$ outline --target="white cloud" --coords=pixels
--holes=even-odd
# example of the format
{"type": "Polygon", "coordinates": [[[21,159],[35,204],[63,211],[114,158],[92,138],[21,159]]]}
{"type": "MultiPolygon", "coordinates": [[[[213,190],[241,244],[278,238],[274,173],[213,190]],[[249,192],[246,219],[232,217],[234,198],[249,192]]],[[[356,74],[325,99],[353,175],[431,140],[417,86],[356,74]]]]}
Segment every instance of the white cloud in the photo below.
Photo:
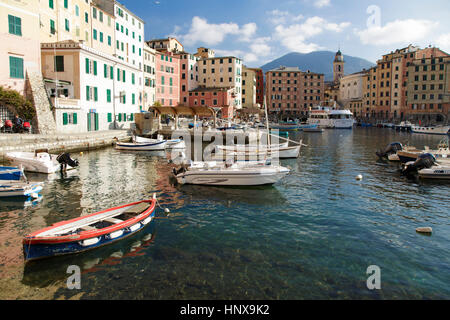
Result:
{"type": "Polygon", "coordinates": [[[288,26],[280,25],[276,26],[275,29],[274,38],[278,40],[287,48],[293,51],[304,53],[325,49],[323,47],[307,40],[321,34],[326,31],[329,31],[338,33],[350,26],[350,22],[334,23],[330,23],[321,17],[315,16],[307,19],[301,24],[293,24],[288,26]]]}
{"type": "Polygon", "coordinates": [[[237,36],[237,41],[250,42],[257,31],[257,27],[256,23],[248,23],[241,26],[241,27],[237,24],[232,22],[228,23],[222,23],[218,24],[210,23],[205,19],[197,16],[194,16],[189,31],[185,34],[178,34],[181,30],[180,26],[175,26],[171,36],[178,38],[186,47],[200,43],[210,46],[217,45],[223,42],[226,36],[231,35],[237,36]]]}
{"type": "Polygon", "coordinates": [[[442,50],[448,53],[449,51],[450,53],[450,33],[446,33],[448,34],[443,34],[438,37],[436,41],[437,43],[437,47],[438,47],[442,50]]]}
{"type": "Polygon", "coordinates": [[[297,22],[303,19],[305,17],[301,14],[297,15],[293,15],[287,11],[281,11],[277,9],[267,12],[268,16],[268,21],[275,25],[284,24],[293,22],[297,22]]]}
{"type": "Polygon", "coordinates": [[[427,20],[420,20],[409,19],[405,20],[397,20],[388,23],[384,26],[372,27],[362,30],[355,30],[355,32],[359,37],[363,44],[384,45],[390,45],[404,43],[411,43],[426,39],[438,25],[438,22],[435,22],[427,20]]]}
{"type": "Polygon", "coordinates": [[[317,0],[314,2],[314,6],[318,8],[327,7],[325,6],[330,6],[330,0],[317,0]]]}

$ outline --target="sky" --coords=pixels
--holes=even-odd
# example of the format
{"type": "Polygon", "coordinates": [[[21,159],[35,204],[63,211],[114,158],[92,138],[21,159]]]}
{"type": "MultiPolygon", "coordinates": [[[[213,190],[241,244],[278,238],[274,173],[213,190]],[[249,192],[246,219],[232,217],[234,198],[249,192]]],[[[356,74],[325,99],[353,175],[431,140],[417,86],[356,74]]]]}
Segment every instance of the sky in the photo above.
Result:
{"type": "Polygon", "coordinates": [[[363,58],[374,63],[384,54],[412,44],[423,48],[430,45],[439,47],[446,52],[450,52],[450,0],[444,0],[315,0],[122,0],[118,0],[145,21],[145,39],[149,40],[158,38],[175,37],[183,44],[187,52],[195,53],[198,47],[206,47],[214,50],[217,56],[235,56],[244,60],[244,64],[250,67],[259,67],[290,52],[306,53],[323,50],[336,51],[340,49],[343,54],[363,58]]]}

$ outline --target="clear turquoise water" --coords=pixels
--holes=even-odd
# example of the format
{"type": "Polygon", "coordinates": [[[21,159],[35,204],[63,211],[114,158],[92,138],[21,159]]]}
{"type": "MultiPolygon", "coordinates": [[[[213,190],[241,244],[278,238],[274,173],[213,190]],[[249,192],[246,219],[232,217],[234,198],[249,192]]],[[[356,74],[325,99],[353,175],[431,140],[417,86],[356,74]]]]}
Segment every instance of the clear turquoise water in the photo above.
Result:
{"type": "MultiPolygon", "coordinates": [[[[151,153],[127,153],[108,149],[77,155],[81,168],[65,177],[57,176],[48,180],[39,203],[23,209],[16,203],[0,203],[0,232],[12,232],[18,238],[33,230],[86,213],[149,197],[156,191],[162,206],[172,210],[168,217],[160,208],[155,221],[139,234],[115,244],[86,253],[17,266],[24,269],[19,285],[32,289],[59,285],[54,296],[69,298],[77,295],[82,299],[450,299],[450,183],[443,183],[408,180],[400,175],[396,164],[377,161],[375,151],[393,141],[408,142],[414,145],[435,147],[441,138],[430,136],[399,133],[389,129],[357,128],[352,131],[327,131],[323,133],[291,133],[295,141],[302,137],[305,144],[299,159],[283,160],[282,164],[291,168],[293,172],[274,187],[232,188],[173,185],[167,160],[151,153]],[[70,290],[65,287],[68,265],[78,265],[82,268],[81,290],[70,290]],[[368,265],[378,265],[381,269],[381,290],[367,290],[368,265]],[[415,232],[416,227],[432,226],[433,236],[424,236],[415,232]],[[355,179],[357,174],[363,174],[362,182],[355,179]]],[[[13,248],[13,258],[21,256],[20,246],[2,243],[13,248]]]]}

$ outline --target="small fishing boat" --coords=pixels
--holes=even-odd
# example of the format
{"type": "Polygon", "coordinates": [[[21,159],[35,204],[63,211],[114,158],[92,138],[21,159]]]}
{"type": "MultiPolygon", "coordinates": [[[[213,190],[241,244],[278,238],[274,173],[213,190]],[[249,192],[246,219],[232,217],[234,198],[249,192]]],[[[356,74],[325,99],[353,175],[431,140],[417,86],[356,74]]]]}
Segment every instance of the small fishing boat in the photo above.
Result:
{"type": "Polygon", "coordinates": [[[404,146],[400,143],[399,142],[395,142],[390,144],[383,150],[376,151],[376,155],[381,159],[387,159],[390,161],[400,161],[398,154],[400,151],[409,152],[421,152],[421,151],[411,146],[404,146]]]}
{"type": "Polygon", "coordinates": [[[307,128],[303,129],[304,132],[309,133],[323,133],[324,131],[324,129],[320,128],[307,128]]]}
{"type": "Polygon", "coordinates": [[[117,150],[121,150],[142,151],[152,151],[165,150],[167,141],[165,140],[161,140],[163,141],[141,143],[135,142],[127,143],[117,142],[115,147],[117,150]]]}
{"type": "Polygon", "coordinates": [[[0,197],[28,197],[37,198],[39,193],[43,188],[43,183],[32,183],[16,181],[0,181],[0,197]]]}
{"type": "Polygon", "coordinates": [[[136,202],[112,208],[70,220],[57,223],[51,226],[32,233],[24,237],[23,242],[23,247],[24,257],[26,261],[41,259],[55,256],[78,253],[97,248],[117,241],[130,236],[141,230],[150,223],[154,216],[156,201],[156,194],[153,199],[136,202]]]}
{"type": "Polygon", "coordinates": [[[232,186],[253,186],[274,184],[291,171],[285,167],[272,165],[270,162],[258,163],[253,162],[249,163],[244,162],[231,164],[222,162],[208,161],[210,162],[192,162],[190,166],[183,166],[178,170],[174,169],[173,173],[178,183],[183,184],[209,185],[232,186]]]}
{"type": "Polygon", "coordinates": [[[15,167],[0,166],[0,180],[17,180],[15,181],[21,180],[21,179],[23,176],[23,171],[21,168],[15,167]]]}
{"type": "Polygon", "coordinates": [[[395,125],[394,126],[395,130],[400,131],[411,131],[411,127],[414,125],[411,122],[407,121],[403,121],[399,123],[401,124],[395,125]]]}
{"type": "MultiPolygon", "coordinates": [[[[29,172],[35,172],[39,173],[50,174],[54,173],[59,170],[61,165],[58,161],[58,156],[49,154],[47,149],[38,149],[34,152],[8,152],[5,156],[13,165],[24,168],[22,169],[29,172]]],[[[67,165],[66,170],[73,170],[78,165],[78,161],[73,161],[67,153],[66,156],[70,162],[74,166],[67,165]]]]}
{"type": "MultiPolygon", "coordinates": [[[[171,140],[166,140],[166,143],[165,148],[168,149],[182,149],[186,148],[185,140],[181,139],[169,139],[171,140]]],[[[134,138],[134,142],[139,143],[156,143],[164,140],[162,139],[154,139],[137,136],[134,138]]]]}
{"type": "Polygon", "coordinates": [[[411,126],[411,131],[414,133],[430,134],[435,135],[449,135],[450,133],[450,126],[442,126],[444,125],[438,126],[413,126],[415,125],[411,126]]]}
{"type": "Polygon", "coordinates": [[[424,150],[416,150],[418,149],[399,151],[397,153],[399,160],[403,163],[405,163],[416,160],[420,154],[424,153],[430,153],[437,158],[440,159],[450,158],[450,153],[449,144],[447,139],[443,139],[438,145],[436,150],[429,149],[429,147],[425,147],[424,150]]]}

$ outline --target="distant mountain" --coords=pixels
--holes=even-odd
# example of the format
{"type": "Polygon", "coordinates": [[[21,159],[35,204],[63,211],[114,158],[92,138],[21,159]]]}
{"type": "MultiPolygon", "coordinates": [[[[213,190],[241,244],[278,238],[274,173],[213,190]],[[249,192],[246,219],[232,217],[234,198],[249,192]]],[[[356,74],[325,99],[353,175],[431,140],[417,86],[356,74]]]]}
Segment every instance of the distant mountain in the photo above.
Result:
{"type": "MultiPolygon", "coordinates": [[[[264,73],[272,69],[280,68],[280,66],[293,67],[299,67],[300,70],[305,71],[310,70],[311,72],[322,73],[325,75],[325,81],[333,81],[333,63],[336,53],[329,51],[317,51],[306,54],[293,52],[285,55],[266,64],[261,67],[264,73]]],[[[368,69],[374,66],[375,64],[364,59],[356,57],[348,56],[343,53],[345,64],[344,70],[346,75],[361,71],[364,69],[368,69]]]]}

